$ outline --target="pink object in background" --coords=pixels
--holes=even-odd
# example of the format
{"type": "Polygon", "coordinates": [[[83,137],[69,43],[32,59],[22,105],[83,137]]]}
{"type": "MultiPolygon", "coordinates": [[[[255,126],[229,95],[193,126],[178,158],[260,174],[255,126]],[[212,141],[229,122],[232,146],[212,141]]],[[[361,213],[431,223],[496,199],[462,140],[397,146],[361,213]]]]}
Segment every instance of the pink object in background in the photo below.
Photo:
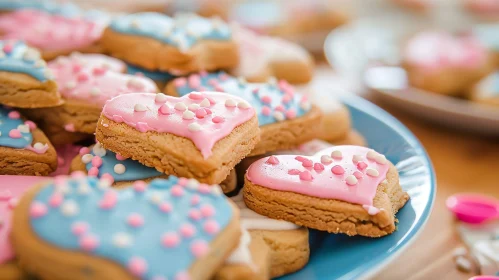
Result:
{"type": "Polygon", "coordinates": [[[79,151],[82,146],[72,145],[66,145],[62,146],[56,147],[56,149],[58,157],[58,168],[54,172],[49,175],[51,176],[64,175],[68,175],[72,159],[79,154],[79,151]]]}
{"type": "Polygon", "coordinates": [[[456,218],[464,222],[472,224],[478,224],[495,219],[499,219],[499,202],[497,199],[483,195],[475,194],[458,194],[452,196],[447,199],[446,204],[448,209],[455,214],[456,218]]]}
{"type": "Polygon", "coordinates": [[[499,280],[499,276],[476,276],[469,279],[470,280],[499,280]]]}

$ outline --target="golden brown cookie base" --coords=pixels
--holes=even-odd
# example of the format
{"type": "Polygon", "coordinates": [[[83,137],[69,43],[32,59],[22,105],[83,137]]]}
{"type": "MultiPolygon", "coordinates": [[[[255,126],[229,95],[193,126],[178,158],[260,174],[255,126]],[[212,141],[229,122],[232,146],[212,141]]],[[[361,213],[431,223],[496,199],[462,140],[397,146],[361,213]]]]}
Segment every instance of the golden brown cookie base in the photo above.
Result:
{"type": "Polygon", "coordinates": [[[0,104],[21,108],[34,108],[51,107],[61,105],[63,102],[57,90],[57,86],[55,82],[51,80],[41,82],[31,76],[21,73],[4,72],[0,70],[0,104]]]}
{"type": "MultiPolygon", "coordinates": [[[[219,184],[221,188],[224,193],[228,193],[234,190],[237,186],[237,177],[235,169],[232,169],[230,173],[224,181],[219,184]]],[[[82,171],[88,173],[84,163],[81,161],[81,157],[82,156],[78,155],[72,159],[69,172],[78,171],[82,171]]],[[[113,183],[113,187],[120,188],[131,186],[134,181],[116,181],[113,183]]],[[[148,182],[156,178],[168,178],[168,174],[163,176],[153,177],[145,179],[139,179],[143,181],[148,182]]]]}
{"type": "Polygon", "coordinates": [[[324,113],[322,119],[320,133],[317,138],[329,142],[333,143],[336,141],[347,138],[351,128],[350,114],[347,108],[343,104],[339,109],[333,112],[329,113],[324,113]]]}
{"type": "Polygon", "coordinates": [[[9,262],[4,264],[0,264],[0,280],[17,280],[22,279],[22,273],[21,271],[15,262],[9,262]]]}
{"type": "Polygon", "coordinates": [[[322,112],[315,106],[313,106],[308,113],[302,116],[294,119],[265,125],[260,128],[261,134],[261,140],[251,152],[249,156],[260,155],[270,151],[290,149],[311,140],[316,138],[319,132],[320,127],[319,125],[322,119],[322,112]]]}
{"type": "Polygon", "coordinates": [[[101,43],[104,49],[113,56],[149,70],[174,71],[180,71],[184,73],[196,72],[201,70],[212,71],[219,69],[226,69],[236,67],[239,60],[238,47],[236,43],[232,41],[226,41],[204,40],[197,43],[185,52],[181,52],[178,48],[148,37],[123,34],[115,31],[110,28],[106,28],[101,39],[101,43]]]}
{"type": "MultiPolygon", "coordinates": [[[[44,279],[58,280],[67,279],[69,274],[71,280],[106,279],[136,279],[126,269],[115,262],[104,258],[89,255],[85,253],[61,249],[40,239],[32,230],[30,221],[29,208],[34,197],[43,185],[39,185],[27,192],[15,209],[13,219],[12,242],[19,260],[25,270],[44,279]]],[[[210,244],[211,249],[208,254],[192,264],[188,271],[192,279],[197,279],[208,280],[222,264],[225,259],[237,245],[241,233],[239,221],[239,210],[232,203],[233,219],[210,244]]]]}
{"type": "Polygon", "coordinates": [[[32,145],[38,142],[44,144],[48,144],[49,148],[45,153],[39,154],[29,150],[6,147],[0,146],[0,175],[25,175],[46,176],[57,169],[57,155],[55,149],[41,130],[37,128],[32,131],[33,140],[32,145]]]}
{"type": "Polygon", "coordinates": [[[402,190],[399,184],[398,172],[395,167],[391,166],[387,174],[387,179],[378,186],[377,192],[373,200],[373,206],[379,209],[385,209],[372,216],[360,205],[333,199],[325,199],[303,195],[297,193],[275,190],[251,183],[247,178],[245,178],[244,199],[247,206],[254,211],[262,215],[275,219],[282,219],[306,227],[334,233],[344,233],[351,236],[358,235],[370,237],[380,237],[391,233],[396,229],[395,222],[395,213],[405,204],[409,197],[407,193],[402,190]]]}
{"type": "Polygon", "coordinates": [[[270,62],[267,68],[263,70],[259,73],[249,76],[243,77],[249,82],[267,82],[269,78],[274,77],[279,80],[284,80],[292,84],[303,84],[307,83],[311,81],[313,76],[314,64],[313,59],[311,55],[308,61],[295,60],[283,61],[278,61],[270,62]]]}
{"type": "Polygon", "coordinates": [[[111,120],[102,115],[97,125],[96,138],[103,147],[123,156],[136,160],[147,166],[156,168],[157,170],[166,174],[189,178],[194,178],[201,182],[209,184],[218,184],[225,180],[234,166],[250,153],[260,138],[260,131],[258,127],[258,121],[256,116],[235,128],[230,134],[217,142],[212,149],[212,155],[206,160],[191,140],[169,133],[160,133],[153,131],[141,132],[123,123],[118,123],[111,120]]]}
{"type": "Polygon", "coordinates": [[[363,146],[367,146],[366,140],[365,139],[359,132],[355,130],[351,130],[344,139],[337,140],[330,142],[335,145],[348,145],[363,146]]]}

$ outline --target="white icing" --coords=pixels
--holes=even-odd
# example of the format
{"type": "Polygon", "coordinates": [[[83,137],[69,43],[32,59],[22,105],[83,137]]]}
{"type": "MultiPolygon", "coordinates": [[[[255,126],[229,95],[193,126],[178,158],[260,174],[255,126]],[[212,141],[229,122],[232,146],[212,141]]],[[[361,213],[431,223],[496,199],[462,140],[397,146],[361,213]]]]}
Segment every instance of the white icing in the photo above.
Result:
{"type": "Polygon", "coordinates": [[[242,228],[242,234],[238,246],[226,260],[226,264],[246,264],[252,266],[253,266],[251,253],[249,249],[249,246],[251,242],[251,237],[248,231],[243,227],[242,228]]]}

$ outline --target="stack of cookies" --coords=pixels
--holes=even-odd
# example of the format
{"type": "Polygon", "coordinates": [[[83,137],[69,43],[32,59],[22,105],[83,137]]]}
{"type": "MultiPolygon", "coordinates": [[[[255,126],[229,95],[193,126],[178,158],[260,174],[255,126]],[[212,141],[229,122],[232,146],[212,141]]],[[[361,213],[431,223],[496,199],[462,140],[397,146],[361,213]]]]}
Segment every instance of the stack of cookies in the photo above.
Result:
{"type": "MultiPolygon", "coordinates": [[[[309,56],[297,46],[274,38],[262,37],[217,19],[210,19],[191,14],[171,17],[155,13],[139,13],[113,18],[89,49],[73,46],[64,49],[91,53],[56,54],[54,59],[44,53],[52,48],[36,50],[29,34],[12,29],[7,38],[1,41],[0,76],[3,82],[0,88],[0,167],[0,183],[0,274],[16,280],[20,272],[16,263],[27,273],[46,279],[84,278],[101,279],[267,279],[291,273],[305,267],[309,257],[308,228],[337,233],[381,238],[395,231],[395,214],[409,198],[400,187],[396,168],[381,154],[360,146],[334,146],[316,139],[345,141],[350,135],[348,112],[342,107],[325,111],[313,103],[314,95],[301,94],[289,83],[306,83],[312,78],[312,63],[309,56]],[[58,161],[54,145],[87,143],[72,160],[67,175],[48,177],[57,167],[58,161]]],[[[39,13],[55,21],[93,22],[81,15],[74,21],[71,16],[34,5],[37,10],[21,10],[1,15],[0,20],[24,18],[17,13],[39,13]]],[[[51,34],[71,37],[72,32],[59,34],[55,24],[51,34]]]]}

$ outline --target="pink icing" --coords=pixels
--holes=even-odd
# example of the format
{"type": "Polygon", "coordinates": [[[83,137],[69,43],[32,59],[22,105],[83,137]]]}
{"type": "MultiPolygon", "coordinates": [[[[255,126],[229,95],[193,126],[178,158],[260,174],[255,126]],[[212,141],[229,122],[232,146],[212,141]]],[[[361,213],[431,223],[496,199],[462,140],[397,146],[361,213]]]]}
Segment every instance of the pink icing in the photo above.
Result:
{"type": "Polygon", "coordinates": [[[105,25],[95,22],[88,21],[78,18],[72,18],[56,15],[52,15],[44,12],[32,10],[26,10],[22,9],[11,13],[4,14],[0,16],[0,29],[3,34],[2,39],[15,39],[22,40],[33,46],[46,51],[75,50],[90,46],[100,38],[105,25]]]}
{"type": "MultiPolygon", "coordinates": [[[[0,186],[0,257],[0,264],[4,263],[14,258],[14,252],[12,247],[11,247],[9,235],[11,230],[12,224],[11,225],[12,209],[15,201],[34,185],[47,179],[46,177],[28,176],[20,176],[0,175],[0,182],[2,183],[0,186]]],[[[39,205],[29,210],[33,210],[35,216],[39,216],[43,215],[44,209],[43,211],[44,206],[39,205]]],[[[45,210],[46,212],[46,205],[45,210]]]]}
{"type": "Polygon", "coordinates": [[[478,12],[486,14],[492,14],[499,13],[499,1],[495,0],[467,0],[468,4],[470,8],[478,12]]]}
{"type": "MultiPolygon", "coordinates": [[[[53,72],[61,94],[64,98],[69,99],[87,101],[100,106],[104,105],[106,101],[116,96],[133,92],[157,92],[156,84],[150,78],[120,73],[126,70],[126,65],[122,62],[116,59],[104,55],[92,54],[85,55],[81,54],[61,58],[51,62],[48,65],[49,69],[53,72]]],[[[65,129],[69,131],[74,130],[74,126],[70,127],[68,125],[65,129]]]]}
{"type": "Polygon", "coordinates": [[[164,102],[155,102],[155,94],[145,93],[134,93],[116,97],[106,103],[103,110],[103,114],[108,118],[117,122],[124,122],[128,125],[142,132],[153,130],[159,132],[170,133],[190,139],[200,151],[205,159],[212,155],[212,149],[216,142],[230,134],[234,128],[251,119],[255,114],[254,109],[250,107],[244,108],[239,108],[236,106],[226,106],[226,104],[238,104],[242,102],[246,103],[243,99],[222,93],[212,92],[195,93],[207,98],[212,101],[205,109],[209,109],[211,113],[199,118],[195,116],[189,119],[185,119],[187,107],[194,108],[193,104],[199,105],[205,98],[191,98],[192,93],[179,98],[168,96],[164,98],[164,102]],[[166,104],[174,109],[171,114],[165,115],[158,112],[159,108],[166,104]],[[225,121],[216,123],[212,120],[217,116],[222,116],[225,121]]]}
{"type": "Polygon", "coordinates": [[[427,70],[437,70],[445,68],[461,68],[470,69],[479,67],[485,63],[487,55],[486,48],[474,37],[470,35],[466,36],[453,36],[447,33],[434,31],[436,32],[422,32],[414,36],[408,43],[404,53],[405,59],[410,63],[414,64],[427,70]]]}
{"type": "Polygon", "coordinates": [[[378,186],[386,177],[389,167],[389,163],[380,164],[366,157],[370,149],[358,146],[336,146],[321,151],[312,156],[277,155],[279,162],[278,164],[270,164],[266,162],[268,158],[263,158],[253,163],[249,168],[247,172],[247,177],[252,183],[276,190],[294,192],[310,196],[329,199],[337,199],[353,203],[364,205],[372,205],[374,196],[378,186]],[[339,151],[342,155],[341,159],[336,158],[328,164],[324,164],[325,170],[316,170],[311,167],[305,167],[302,163],[309,160],[315,163],[321,162],[321,156],[326,155],[330,155],[335,151],[339,151]],[[367,163],[367,168],[360,171],[352,160],[354,155],[360,156],[363,162],[367,163]],[[379,172],[379,176],[366,176],[365,173],[370,169],[375,169],[379,172]]]}

